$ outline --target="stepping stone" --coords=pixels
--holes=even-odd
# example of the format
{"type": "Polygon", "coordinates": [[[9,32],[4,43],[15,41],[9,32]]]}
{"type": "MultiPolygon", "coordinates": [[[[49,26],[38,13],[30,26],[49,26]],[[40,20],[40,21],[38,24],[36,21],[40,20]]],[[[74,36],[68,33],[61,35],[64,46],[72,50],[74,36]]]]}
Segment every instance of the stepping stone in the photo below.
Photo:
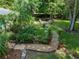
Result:
{"type": "Polygon", "coordinates": [[[17,44],[14,48],[14,49],[18,49],[21,50],[25,49],[25,44],[17,44]]]}
{"type": "Polygon", "coordinates": [[[27,50],[25,49],[23,49],[21,53],[21,58],[19,59],[27,59],[27,50]]]}
{"type": "Polygon", "coordinates": [[[44,52],[49,52],[54,51],[54,47],[52,47],[49,45],[37,44],[26,44],[26,47],[25,48],[29,50],[32,50],[44,52]]]}

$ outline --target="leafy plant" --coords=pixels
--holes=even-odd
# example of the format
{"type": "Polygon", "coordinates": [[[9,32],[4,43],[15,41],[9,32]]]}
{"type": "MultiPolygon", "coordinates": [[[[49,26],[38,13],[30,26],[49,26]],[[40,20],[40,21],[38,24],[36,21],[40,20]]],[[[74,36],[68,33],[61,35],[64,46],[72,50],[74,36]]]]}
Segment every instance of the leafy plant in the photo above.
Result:
{"type": "Polygon", "coordinates": [[[7,43],[8,39],[9,41],[10,33],[6,33],[2,32],[4,33],[0,33],[0,57],[6,54],[8,50],[7,43]]]}
{"type": "Polygon", "coordinates": [[[14,36],[11,36],[17,39],[14,39],[18,42],[31,42],[35,41],[47,43],[48,41],[49,31],[49,27],[45,27],[45,28],[40,25],[31,24],[33,25],[29,24],[19,26],[21,25],[19,24],[17,25],[15,25],[13,29],[14,34],[15,32],[14,36]]]}

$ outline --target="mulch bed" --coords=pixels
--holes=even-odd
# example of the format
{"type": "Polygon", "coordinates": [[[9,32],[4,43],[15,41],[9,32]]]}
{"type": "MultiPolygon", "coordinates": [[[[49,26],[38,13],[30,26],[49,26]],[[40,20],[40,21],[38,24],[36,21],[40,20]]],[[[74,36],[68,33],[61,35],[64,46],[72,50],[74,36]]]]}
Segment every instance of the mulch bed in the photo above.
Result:
{"type": "Polygon", "coordinates": [[[20,59],[21,55],[21,51],[19,50],[12,50],[14,49],[10,50],[9,53],[2,59],[20,59]]]}

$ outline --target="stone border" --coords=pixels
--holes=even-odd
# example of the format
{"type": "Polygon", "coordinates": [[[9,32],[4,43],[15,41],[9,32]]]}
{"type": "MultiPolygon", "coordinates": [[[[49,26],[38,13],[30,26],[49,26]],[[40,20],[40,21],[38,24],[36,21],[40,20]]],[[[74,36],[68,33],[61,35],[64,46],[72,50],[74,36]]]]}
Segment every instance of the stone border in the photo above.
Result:
{"type": "Polygon", "coordinates": [[[13,45],[8,47],[12,49],[17,49],[21,50],[25,49],[30,50],[35,50],[33,51],[37,50],[36,51],[44,52],[48,52],[55,51],[58,47],[59,43],[58,39],[59,37],[58,33],[54,31],[52,34],[52,38],[50,44],[49,45],[41,44],[19,44],[11,43],[8,45],[13,45]],[[43,48],[40,48],[41,47],[43,48]]]}

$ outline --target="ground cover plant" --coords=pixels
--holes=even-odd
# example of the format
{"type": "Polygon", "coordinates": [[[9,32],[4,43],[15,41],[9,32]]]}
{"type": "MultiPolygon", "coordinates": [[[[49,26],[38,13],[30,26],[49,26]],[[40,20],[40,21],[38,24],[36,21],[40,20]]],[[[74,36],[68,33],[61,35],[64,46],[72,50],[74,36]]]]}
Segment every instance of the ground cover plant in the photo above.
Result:
{"type": "Polygon", "coordinates": [[[31,24],[33,25],[25,25],[23,29],[23,25],[21,28],[20,24],[17,28],[17,25],[15,29],[14,27],[13,33],[14,31],[15,39],[18,43],[19,42],[31,42],[35,40],[37,41],[46,42],[48,41],[49,30],[48,26],[47,28],[43,28],[43,27],[39,25],[40,26],[35,25],[31,24]],[[27,31],[26,32],[26,30],[27,30],[27,31]],[[16,35],[17,35],[17,36],[16,37],[16,35]]]}
{"type": "Polygon", "coordinates": [[[7,54],[8,50],[7,42],[9,41],[9,38],[11,34],[9,33],[2,32],[1,34],[0,32],[0,57],[1,57],[7,54]]]}

